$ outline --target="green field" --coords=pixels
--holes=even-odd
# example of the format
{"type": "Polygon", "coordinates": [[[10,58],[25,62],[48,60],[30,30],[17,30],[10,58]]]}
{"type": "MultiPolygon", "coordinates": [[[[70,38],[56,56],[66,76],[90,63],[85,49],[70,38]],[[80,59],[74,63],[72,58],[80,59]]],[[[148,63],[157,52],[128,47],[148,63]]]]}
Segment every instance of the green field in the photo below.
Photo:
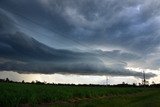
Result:
{"type": "Polygon", "coordinates": [[[0,107],[20,107],[18,106],[25,107],[33,107],[31,106],[45,107],[49,106],[50,107],[62,107],[70,106],[73,107],[124,107],[160,107],[160,89],[158,88],[152,88],[132,87],[110,87],[90,86],[70,86],[54,85],[34,84],[9,83],[0,83],[0,107]]]}

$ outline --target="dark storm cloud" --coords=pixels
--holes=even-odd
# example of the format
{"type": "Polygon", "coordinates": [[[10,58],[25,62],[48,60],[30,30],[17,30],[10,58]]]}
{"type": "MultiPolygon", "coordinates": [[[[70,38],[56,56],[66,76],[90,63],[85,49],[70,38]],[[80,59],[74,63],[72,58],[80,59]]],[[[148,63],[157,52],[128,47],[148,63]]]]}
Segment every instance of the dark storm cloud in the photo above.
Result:
{"type": "MultiPolygon", "coordinates": [[[[85,53],[75,52],[64,50],[60,50],[51,48],[44,45],[32,38],[27,36],[22,33],[18,33],[14,34],[4,34],[0,35],[0,43],[4,45],[0,45],[1,47],[1,51],[0,55],[3,59],[0,58],[1,63],[0,64],[0,69],[3,70],[12,70],[16,71],[20,73],[50,73],[48,74],[57,73],[67,73],[95,75],[103,75],[108,74],[113,75],[132,76],[141,77],[141,73],[134,71],[125,70],[124,68],[119,66],[114,63],[113,67],[104,65],[104,64],[101,60],[97,58],[96,54],[92,53],[85,53]]],[[[149,73],[146,74],[147,78],[149,78],[155,76],[155,74],[149,73]]],[[[106,54],[110,54],[110,52],[105,52],[106,54]]],[[[114,53],[117,54],[117,52],[114,53]]]]}
{"type": "MultiPolygon", "coordinates": [[[[141,77],[140,73],[123,69],[119,70],[114,68],[106,67],[100,59],[98,59],[95,53],[78,52],[74,52],[66,50],[60,50],[52,48],[49,47],[28,36],[23,33],[19,32],[19,29],[14,29],[16,28],[13,21],[8,16],[4,14],[6,12],[2,12],[0,13],[1,17],[0,24],[1,22],[1,30],[6,32],[1,32],[0,35],[0,57],[1,55],[0,61],[1,61],[0,65],[0,69],[3,70],[14,70],[20,73],[57,73],[57,72],[61,73],[65,73],[86,74],[90,74],[101,75],[106,74],[115,75],[134,76],[141,77]],[[13,30],[16,32],[9,32],[13,30]]],[[[148,78],[149,78],[156,75],[149,73],[147,74],[148,78]]]]}
{"type": "Polygon", "coordinates": [[[13,12],[15,11],[37,22],[41,22],[41,25],[47,28],[52,28],[54,32],[58,33],[60,35],[64,34],[73,39],[81,42],[88,45],[105,46],[113,46],[123,48],[127,50],[136,52],[142,54],[150,53],[156,49],[154,48],[160,45],[159,27],[159,19],[158,17],[160,12],[156,10],[160,10],[160,2],[157,0],[152,1],[148,0],[142,1],[136,0],[132,1],[128,0],[122,0],[120,3],[116,0],[104,0],[100,2],[97,0],[83,0],[79,1],[71,0],[64,1],[56,0],[37,0],[30,2],[26,0],[20,0],[16,1],[12,0],[2,0],[1,6],[13,12]]]}
{"type": "Polygon", "coordinates": [[[100,51],[96,51],[97,53],[103,55],[104,58],[107,57],[105,58],[109,57],[113,57],[118,60],[125,61],[123,62],[128,61],[136,60],[140,58],[141,58],[141,57],[137,55],[132,53],[124,52],[120,50],[107,51],[103,51],[99,50],[100,51]]]}
{"type": "MultiPolygon", "coordinates": [[[[150,1],[143,2],[133,1],[125,1],[119,2],[115,1],[104,1],[101,3],[91,1],[83,3],[84,5],[85,6],[80,5],[75,7],[71,6],[68,10],[68,17],[72,18],[71,23],[76,24],[75,26],[81,27],[81,29],[85,28],[86,30],[83,31],[90,31],[94,26],[94,29],[91,34],[91,35],[87,40],[84,34],[82,39],[82,37],[81,36],[80,40],[84,40],[88,43],[90,44],[105,45],[109,45],[122,47],[130,51],[135,51],[135,52],[143,54],[150,53],[153,51],[155,51],[155,47],[159,46],[160,42],[159,31],[159,18],[157,18],[160,12],[155,10],[159,10],[159,2],[157,1],[150,2],[150,1]],[[93,18],[97,17],[98,18],[94,20],[89,18],[89,17],[93,17],[93,18]],[[86,10],[89,8],[90,12],[86,12],[86,10]],[[75,14],[78,17],[74,17],[75,14]],[[95,3],[95,5],[91,6],[95,3]],[[95,9],[96,11],[93,10],[95,9]]],[[[75,3],[76,5],[79,4],[75,3]]],[[[79,33],[78,31],[77,34],[79,33]]]]}
{"type": "MultiPolygon", "coordinates": [[[[20,73],[50,73],[48,74],[57,73],[70,73],[77,74],[100,75],[104,75],[106,74],[113,75],[132,76],[141,77],[141,73],[134,71],[125,70],[124,68],[119,65],[114,63],[114,65],[109,67],[105,65],[104,64],[101,60],[97,58],[96,54],[92,53],[87,53],[73,52],[71,51],[54,49],[42,44],[34,39],[27,36],[22,33],[18,33],[14,34],[6,34],[0,35],[0,43],[4,45],[1,45],[1,51],[0,56],[3,58],[0,58],[1,63],[0,64],[0,69],[3,70],[12,70],[16,71],[20,73]]],[[[155,76],[155,75],[151,73],[146,74],[147,78],[149,78],[155,76]]],[[[104,53],[110,54],[110,52],[106,52],[104,53]]],[[[117,52],[114,53],[117,54],[117,52]]]]}
{"type": "Polygon", "coordinates": [[[52,28],[54,28],[56,32],[60,30],[60,31],[66,33],[64,32],[69,32],[72,28],[69,24],[69,23],[65,21],[65,17],[61,17],[63,16],[61,14],[62,10],[61,11],[57,11],[56,6],[57,8],[57,6],[60,2],[56,1],[54,5],[53,3],[53,7],[55,7],[56,8],[51,11],[48,11],[50,10],[44,8],[44,6],[39,2],[42,0],[35,0],[31,2],[29,2],[26,0],[16,0],[18,1],[10,0],[2,0],[1,3],[1,7],[14,13],[19,13],[23,15],[21,16],[27,17],[35,21],[36,22],[40,22],[43,27],[52,28]]]}
{"type": "MultiPolygon", "coordinates": [[[[0,5],[1,9],[0,14],[1,15],[0,20],[0,43],[1,69],[6,70],[16,70],[20,72],[26,71],[46,73],[55,73],[55,72],[87,74],[103,74],[103,73],[115,75],[130,75],[137,76],[141,74],[133,71],[127,71],[125,68],[128,64],[143,68],[154,68],[158,69],[159,59],[154,57],[159,55],[160,38],[159,34],[160,22],[159,17],[160,2],[157,0],[152,1],[148,0],[141,1],[137,0],[132,1],[128,0],[123,0],[119,1],[115,0],[102,0],[101,2],[98,0],[82,0],[78,1],[72,0],[36,0],[32,1],[24,0],[1,0],[0,5]],[[38,25],[57,34],[60,38],[62,35],[74,41],[78,41],[78,43],[71,44],[79,47],[79,42],[85,48],[91,47],[91,51],[87,52],[83,52],[70,51],[66,49],[62,50],[49,47],[47,43],[48,39],[59,42],[59,44],[63,44],[65,40],[61,39],[58,41],[55,40],[55,36],[47,35],[43,38],[46,44],[40,43],[40,37],[34,38],[34,31],[38,31],[40,33],[44,32],[33,26],[33,22],[39,23],[38,25]],[[17,27],[14,23],[14,21],[19,24],[25,25],[32,29],[32,35],[28,35],[28,32],[17,27]],[[110,51],[102,51],[101,47],[110,48],[114,48],[110,51]],[[18,21],[9,19],[13,15],[18,21]],[[33,21],[34,22],[26,21],[24,17],[33,21]],[[147,57],[151,54],[155,55],[151,57],[147,57]],[[95,51],[97,48],[101,50],[101,51],[95,51]],[[152,64],[152,67],[147,66],[152,64]],[[151,63],[144,63],[148,61],[151,63]]],[[[60,46],[55,48],[61,48],[60,46]]]]}
{"type": "Polygon", "coordinates": [[[14,23],[13,20],[12,20],[8,17],[9,15],[9,13],[5,13],[7,12],[1,9],[0,10],[0,17],[1,15],[0,20],[0,33],[8,33],[8,32],[10,33],[14,32],[16,28],[13,24],[14,23]]]}

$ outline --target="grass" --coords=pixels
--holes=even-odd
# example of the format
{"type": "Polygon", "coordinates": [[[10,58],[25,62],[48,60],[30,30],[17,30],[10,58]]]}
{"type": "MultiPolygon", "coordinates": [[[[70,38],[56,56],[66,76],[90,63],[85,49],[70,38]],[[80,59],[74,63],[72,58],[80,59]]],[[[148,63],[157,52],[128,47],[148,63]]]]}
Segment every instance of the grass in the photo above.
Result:
{"type": "Polygon", "coordinates": [[[149,107],[153,106],[156,107],[160,107],[160,90],[157,88],[148,88],[128,87],[105,87],[95,86],[97,87],[89,86],[64,86],[54,85],[34,84],[30,84],[10,83],[0,83],[0,107],[15,107],[27,105],[30,106],[39,106],[43,105],[47,106],[47,105],[52,107],[58,106],[56,107],[62,106],[66,107],[67,106],[75,106],[84,107],[82,106],[91,107],[105,107],[103,106],[110,107],[136,107],[134,106],[143,107],[149,107]]]}
{"type": "Polygon", "coordinates": [[[116,96],[107,98],[106,96],[106,98],[98,99],[89,100],[88,102],[84,101],[80,102],[82,103],[76,104],[81,107],[83,106],[94,107],[160,107],[160,96],[159,91],[151,90],[153,91],[144,92],[131,95],[116,96]]]}

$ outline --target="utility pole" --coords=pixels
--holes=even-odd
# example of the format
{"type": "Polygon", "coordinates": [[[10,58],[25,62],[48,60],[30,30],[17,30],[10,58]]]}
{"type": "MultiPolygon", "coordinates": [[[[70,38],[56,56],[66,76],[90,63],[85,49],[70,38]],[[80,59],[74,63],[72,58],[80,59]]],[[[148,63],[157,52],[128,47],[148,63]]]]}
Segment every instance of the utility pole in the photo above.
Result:
{"type": "Polygon", "coordinates": [[[108,86],[108,76],[106,76],[106,86],[108,86]]]}
{"type": "Polygon", "coordinates": [[[146,80],[145,71],[143,71],[143,77],[142,84],[145,85],[146,85],[146,80]]]}

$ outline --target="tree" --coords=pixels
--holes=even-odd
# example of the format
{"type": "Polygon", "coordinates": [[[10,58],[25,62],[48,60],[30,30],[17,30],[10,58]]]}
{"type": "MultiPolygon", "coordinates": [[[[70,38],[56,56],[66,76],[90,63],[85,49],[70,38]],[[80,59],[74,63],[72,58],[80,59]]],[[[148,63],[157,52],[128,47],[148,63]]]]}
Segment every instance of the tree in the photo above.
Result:
{"type": "Polygon", "coordinates": [[[22,83],[25,83],[24,79],[23,81],[22,79],[22,83]]]}
{"type": "Polygon", "coordinates": [[[6,78],[6,82],[9,82],[10,81],[9,78],[6,78]]]}

